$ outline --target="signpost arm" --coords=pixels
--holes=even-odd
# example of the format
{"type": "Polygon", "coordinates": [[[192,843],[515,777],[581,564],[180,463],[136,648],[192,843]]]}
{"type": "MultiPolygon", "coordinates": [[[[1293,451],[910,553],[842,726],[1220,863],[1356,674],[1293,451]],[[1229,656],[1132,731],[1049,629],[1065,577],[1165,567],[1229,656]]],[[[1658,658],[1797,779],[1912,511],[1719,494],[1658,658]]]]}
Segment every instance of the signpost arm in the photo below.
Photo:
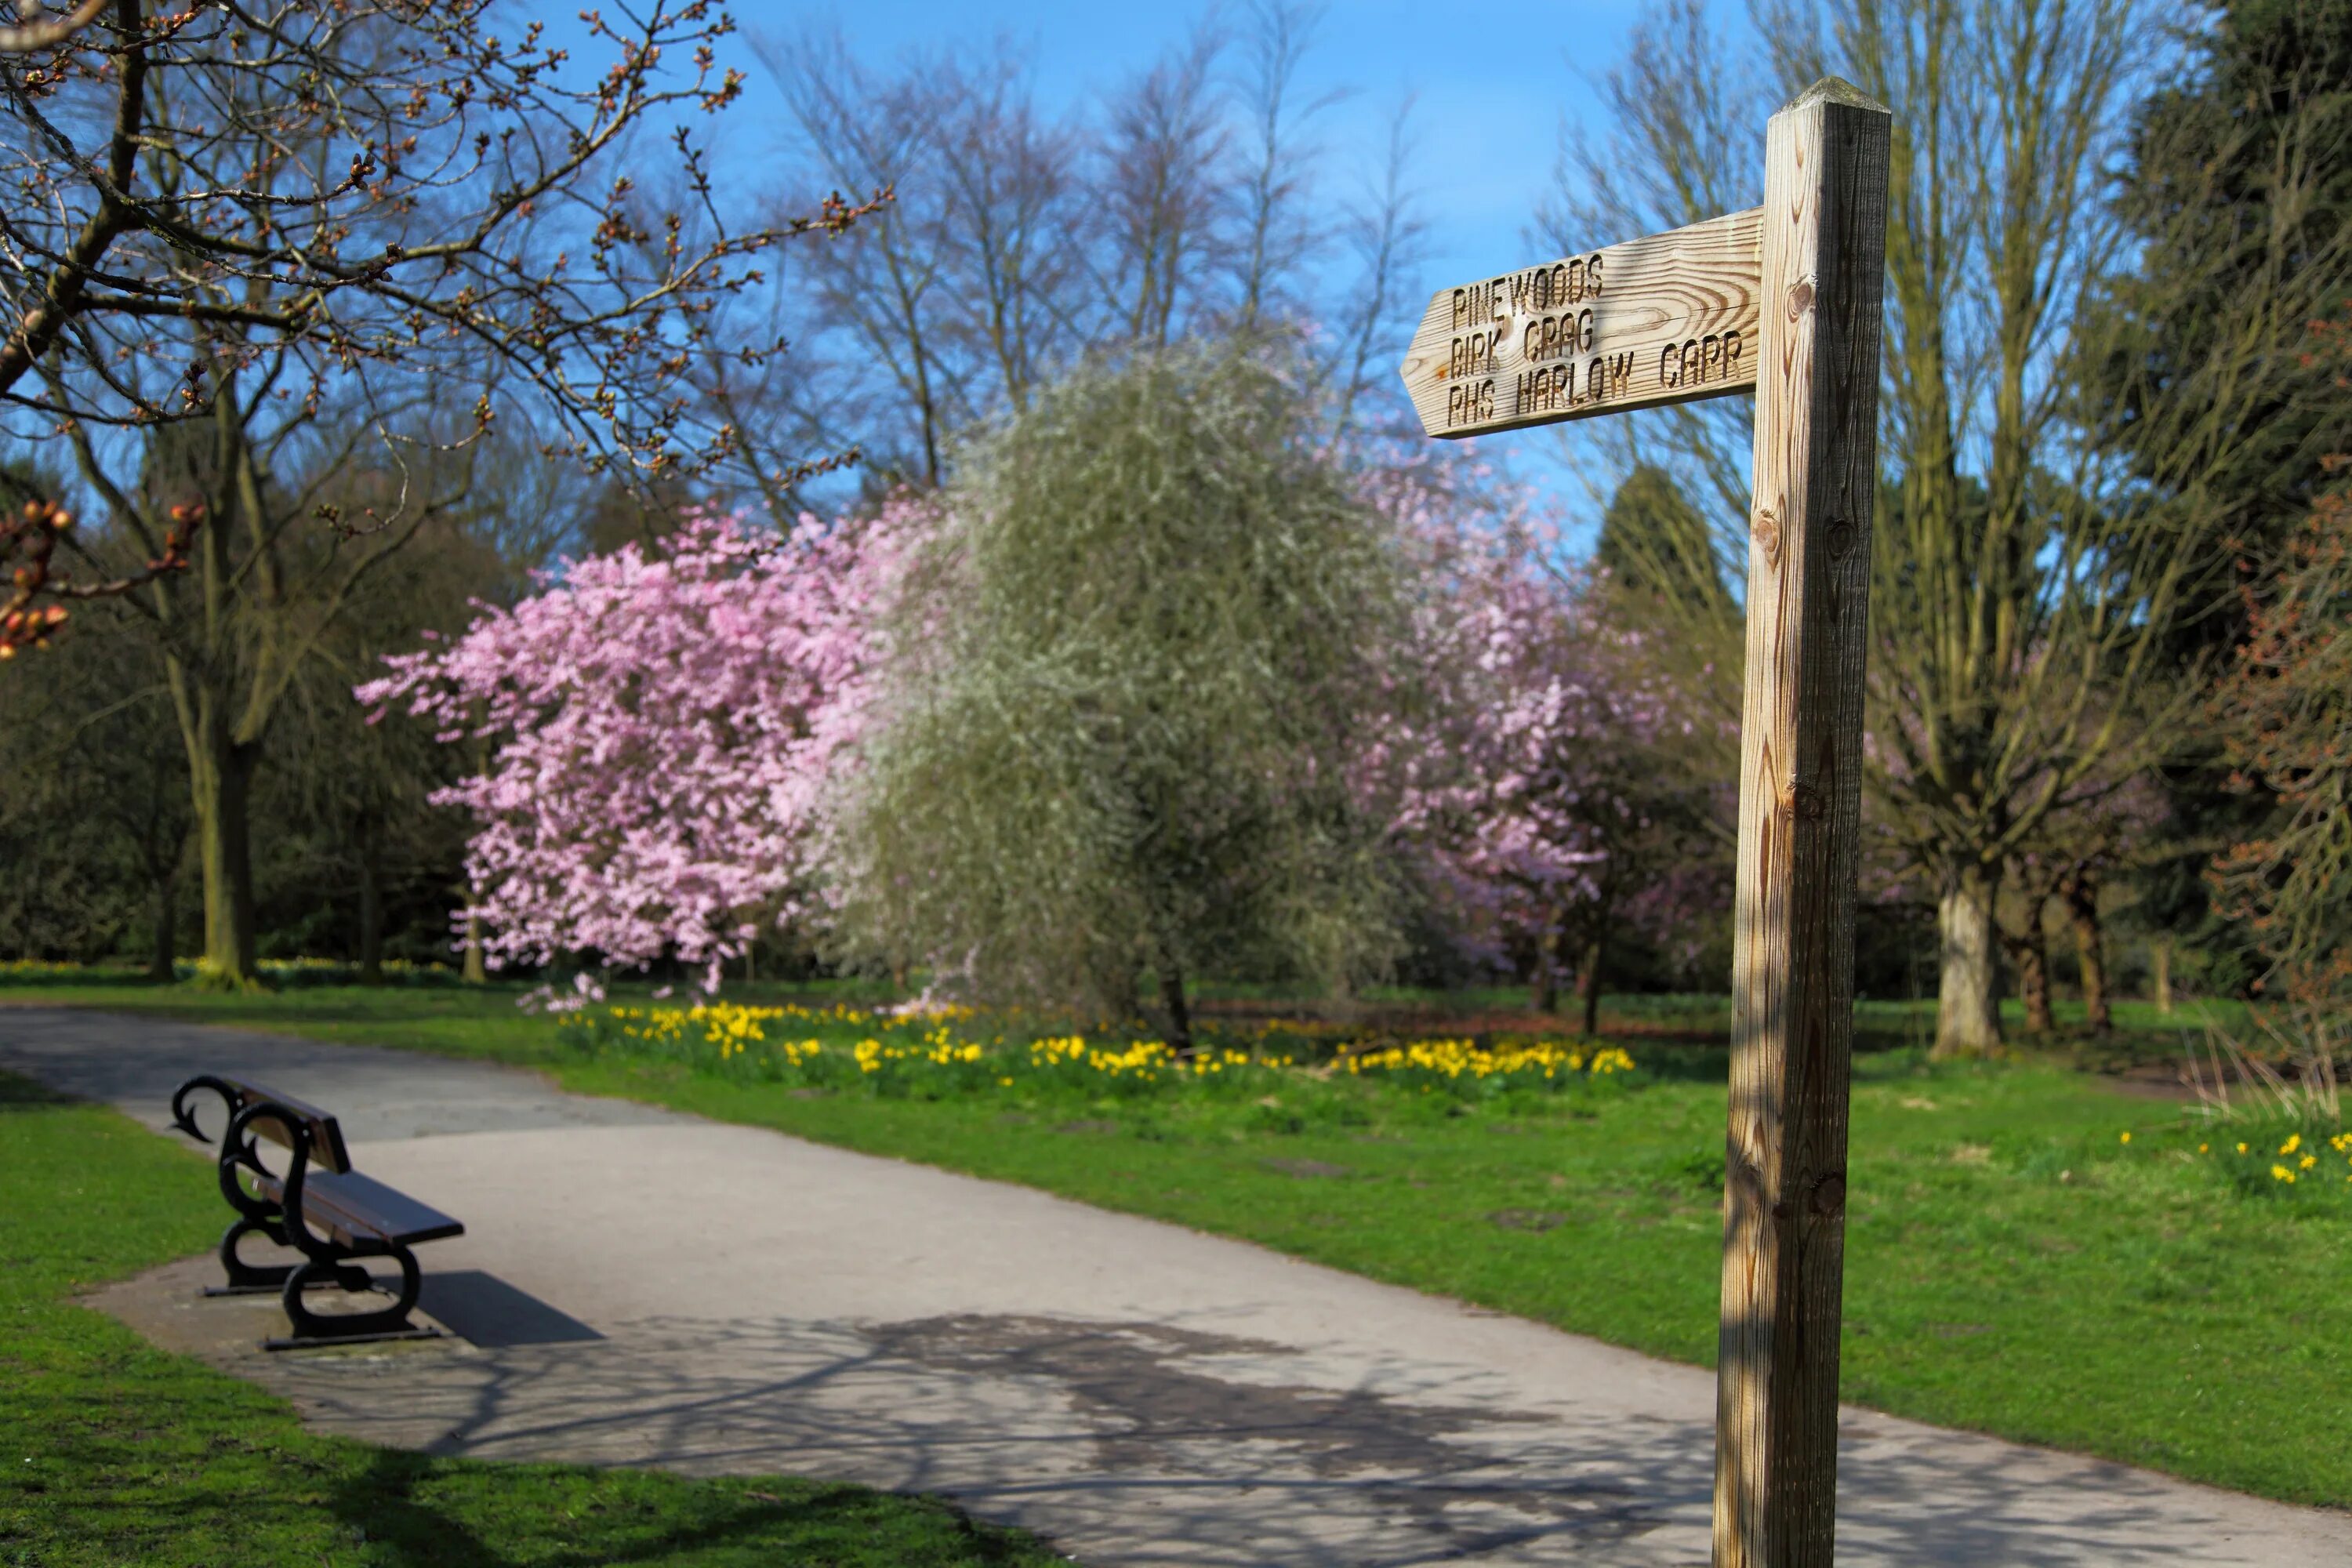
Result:
{"type": "Polygon", "coordinates": [[[1745,677],[1714,1531],[1716,1568],[1814,1568],[1832,1561],[1838,1376],[1870,533],[1874,500],[1890,114],[1849,84],[1829,78],[1774,116],[1768,130],[1745,677]]]}

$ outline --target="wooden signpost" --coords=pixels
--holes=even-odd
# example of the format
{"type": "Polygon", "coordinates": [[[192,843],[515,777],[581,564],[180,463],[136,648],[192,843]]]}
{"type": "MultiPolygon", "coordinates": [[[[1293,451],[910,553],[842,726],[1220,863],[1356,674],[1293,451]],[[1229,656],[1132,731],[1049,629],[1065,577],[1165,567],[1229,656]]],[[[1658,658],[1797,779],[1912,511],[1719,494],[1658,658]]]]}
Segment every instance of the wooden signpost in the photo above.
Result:
{"type": "Polygon", "coordinates": [[[1806,1568],[1832,1563],[1864,663],[1891,117],[1848,83],[1828,78],[1770,119],[1763,207],[1438,292],[1402,369],[1428,435],[1456,437],[1746,391],[1757,395],[1749,543],[1714,1522],[1716,1568],[1806,1568]]]}

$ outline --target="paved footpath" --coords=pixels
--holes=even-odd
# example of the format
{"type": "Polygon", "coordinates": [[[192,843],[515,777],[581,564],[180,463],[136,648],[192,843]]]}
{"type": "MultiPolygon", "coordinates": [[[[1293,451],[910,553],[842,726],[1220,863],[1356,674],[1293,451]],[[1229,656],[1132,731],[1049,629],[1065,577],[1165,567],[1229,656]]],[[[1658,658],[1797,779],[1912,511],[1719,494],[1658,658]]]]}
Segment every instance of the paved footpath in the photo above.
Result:
{"type": "MultiPolygon", "coordinates": [[[[356,1351],[264,1355],[255,1344],[279,1319],[268,1299],[197,1300],[215,1266],[193,1259],[101,1292],[95,1304],[290,1398],[319,1428],[445,1453],[658,1466],[690,1473],[789,1473],[948,1494],[976,1514],[1036,1529],[1095,1568],[1278,1564],[1290,1568],[1395,1568],[1418,1563],[1684,1565],[1707,1562],[1712,1374],[1200,1234],[992,1183],[622,1102],[567,1095],[516,1069],[89,1013],[0,1007],[0,1064],[163,1125],[170,1089],[194,1069],[246,1073],[342,1112],[357,1166],[465,1219],[467,1235],[425,1247],[430,1311],[464,1338],[356,1351]]],[[[1840,1454],[1840,1563],[2105,1568],[2162,1564],[2352,1565],[2352,1516],[2277,1505],[2116,1466],[1847,1410],[1840,1454]]]]}

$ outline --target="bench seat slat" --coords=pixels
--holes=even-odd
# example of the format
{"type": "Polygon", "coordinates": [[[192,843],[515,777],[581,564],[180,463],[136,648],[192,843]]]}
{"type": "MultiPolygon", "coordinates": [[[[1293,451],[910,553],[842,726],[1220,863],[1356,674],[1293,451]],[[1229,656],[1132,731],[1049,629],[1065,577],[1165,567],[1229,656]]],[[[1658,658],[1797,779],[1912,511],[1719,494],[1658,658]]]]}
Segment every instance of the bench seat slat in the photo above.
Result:
{"type": "MultiPolygon", "coordinates": [[[[361,1173],[332,1174],[315,1172],[307,1174],[302,1187],[304,1215],[345,1247],[381,1239],[405,1246],[464,1234],[462,1222],[361,1173]]],[[[259,1182],[265,1198],[282,1202],[283,1185],[273,1177],[259,1182]]]]}

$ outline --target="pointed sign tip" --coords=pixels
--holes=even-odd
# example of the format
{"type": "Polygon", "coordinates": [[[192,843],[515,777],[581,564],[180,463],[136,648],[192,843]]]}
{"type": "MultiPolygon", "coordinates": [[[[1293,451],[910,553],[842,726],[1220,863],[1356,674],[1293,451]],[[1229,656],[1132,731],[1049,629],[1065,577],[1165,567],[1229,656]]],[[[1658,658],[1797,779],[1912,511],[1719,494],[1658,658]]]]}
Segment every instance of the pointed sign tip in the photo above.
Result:
{"type": "Polygon", "coordinates": [[[1891,114],[1889,108],[1873,99],[1861,89],[1842,78],[1832,75],[1821,78],[1805,89],[1780,112],[1786,113],[1804,109],[1817,102],[1829,102],[1885,114],[1891,114]]]}

